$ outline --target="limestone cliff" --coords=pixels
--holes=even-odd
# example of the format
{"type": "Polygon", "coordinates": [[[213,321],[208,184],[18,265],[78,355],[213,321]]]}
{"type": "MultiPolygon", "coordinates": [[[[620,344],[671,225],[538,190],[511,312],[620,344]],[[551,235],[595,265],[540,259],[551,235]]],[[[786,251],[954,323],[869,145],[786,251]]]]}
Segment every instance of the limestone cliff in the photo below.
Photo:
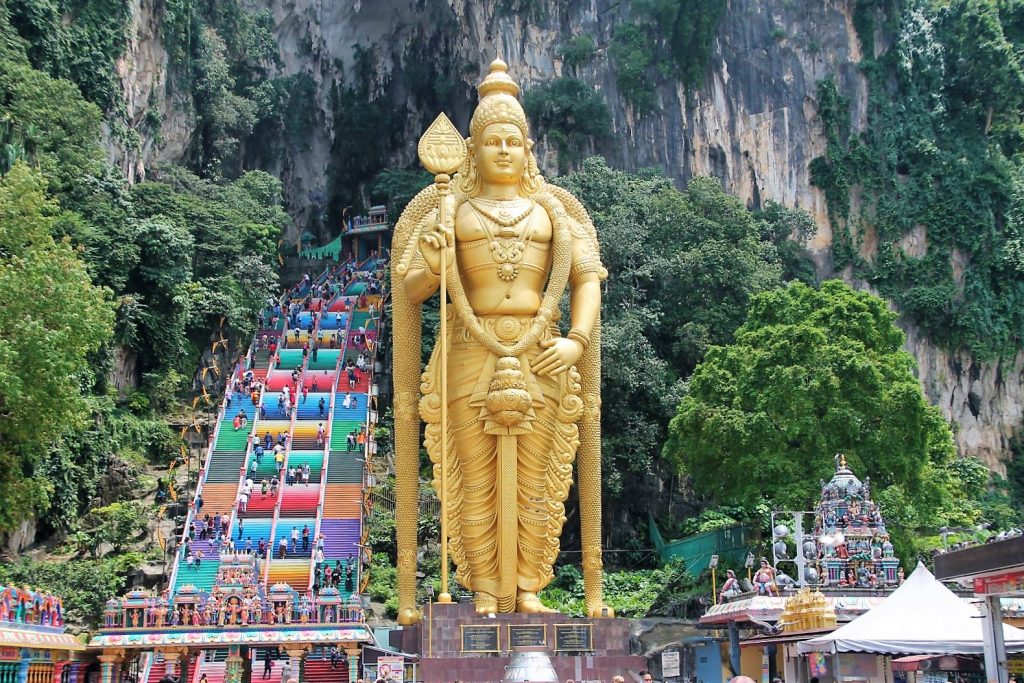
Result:
{"type": "MultiPolygon", "coordinates": [[[[815,100],[816,83],[831,75],[849,102],[853,130],[866,126],[867,85],[859,71],[860,47],[853,25],[850,0],[730,0],[718,30],[702,88],[688,91],[672,78],[658,83],[655,112],[639,116],[619,93],[608,49],[614,26],[630,19],[630,3],[617,0],[350,0],[247,0],[248,9],[271,11],[284,74],[308,73],[316,83],[317,126],[303,150],[281,160],[277,169],[289,186],[292,207],[301,220],[310,189],[323,186],[330,160],[332,138],[349,132],[331,130],[331,85],[350,77],[357,48],[374,47],[374,96],[387,98],[407,112],[403,143],[387,151],[392,165],[413,163],[417,136],[436,111],[427,111],[411,65],[433,60],[458,81],[445,107],[462,129],[466,128],[481,67],[500,54],[525,89],[564,73],[559,48],[571,37],[588,34],[597,45],[596,54],[574,74],[603,92],[612,110],[614,141],[600,150],[612,164],[629,169],[658,166],[682,185],[693,175],[712,175],[753,208],[770,199],[809,211],[820,227],[811,247],[822,277],[834,276],[830,255],[832,229],[822,193],[810,185],[808,165],[825,147],[815,100]],[[530,22],[507,8],[529,6],[530,22]]],[[[995,469],[1002,471],[1010,434],[1020,426],[1024,354],[1011,360],[979,362],[967,354],[941,351],[907,325],[907,348],[916,358],[925,392],[959,427],[957,438],[962,453],[978,456],[995,469]]],[[[160,144],[142,130],[143,144],[138,152],[111,151],[131,178],[140,178],[149,162],[180,159],[190,143],[189,110],[167,79],[167,56],[160,44],[158,1],[137,0],[130,49],[121,64],[130,119],[139,124],[150,107],[161,112],[160,144]]],[[[554,167],[542,144],[537,148],[545,169],[554,167]]],[[[366,139],[368,149],[383,143],[366,139]]]]}

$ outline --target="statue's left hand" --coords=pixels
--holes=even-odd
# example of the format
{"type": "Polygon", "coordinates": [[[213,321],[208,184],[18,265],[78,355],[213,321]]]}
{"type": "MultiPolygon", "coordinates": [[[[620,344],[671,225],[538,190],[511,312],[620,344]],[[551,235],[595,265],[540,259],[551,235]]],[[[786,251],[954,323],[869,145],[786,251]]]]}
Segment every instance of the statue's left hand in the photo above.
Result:
{"type": "Polygon", "coordinates": [[[566,338],[554,338],[540,342],[540,346],[545,349],[537,358],[532,365],[533,371],[539,375],[556,375],[563,372],[576,363],[583,352],[583,347],[579,342],[566,338]]]}

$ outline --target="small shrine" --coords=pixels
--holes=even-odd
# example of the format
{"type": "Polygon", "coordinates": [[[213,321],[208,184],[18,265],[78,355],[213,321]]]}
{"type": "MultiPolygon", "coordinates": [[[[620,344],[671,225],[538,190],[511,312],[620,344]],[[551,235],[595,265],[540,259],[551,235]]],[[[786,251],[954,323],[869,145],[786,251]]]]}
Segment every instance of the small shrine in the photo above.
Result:
{"type": "Polygon", "coordinates": [[[783,632],[795,632],[828,629],[834,629],[838,623],[834,607],[830,604],[823,593],[819,591],[812,591],[806,587],[787,599],[780,620],[783,632]]]}
{"type": "Polygon", "coordinates": [[[362,645],[373,642],[373,637],[365,622],[360,596],[354,595],[345,603],[336,589],[325,588],[317,592],[299,592],[287,583],[277,583],[267,588],[256,568],[255,556],[245,553],[225,553],[220,555],[216,578],[208,593],[189,583],[182,584],[173,595],[134,589],[121,598],[108,599],[104,611],[104,626],[90,642],[89,648],[101,652],[101,683],[124,683],[120,673],[122,663],[134,657],[132,652],[155,650],[161,654],[168,675],[173,675],[175,667],[186,666],[198,649],[228,649],[224,679],[228,683],[240,683],[244,648],[279,648],[286,653],[297,672],[305,655],[314,648],[337,647],[344,651],[351,671],[356,669],[362,645]]]}
{"type": "Polygon", "coordinates": [[[729,630],[728,646],[723,653],[733,671],[752,672],[762,666],[762,655],[767,658],[770,677],[785,671],[789,678],[794,643],[816,634],[829,631],[879,605],[904,579],[880,507],[871,498],[871,479],[860,480],[850,468],[843,454],[835,455],[835,473],[828,482],[820,481],[820,499],[811,511],[774,513],[773,520],[771,558],[762,557],[755,567],[753,554],[747,560],[748,577],[739,577],[731,568],[715,603],[702,616],[699,623],[705,628],[729,630]],[[743,658],[743,651],[760,656],[743,658]]]}
{"type": "Polygon", "coordinates": [[[836,471],[829,483],[821,482],[821,500],[815,512],[814,531],[817,559],[821,567],[821,581],[823,585],[842,588],[870,588],[893,587],[902,582],[903,576],[879,506],[870,499],[870,478],[858,479],[849,468],[843,455],[836,457],[836,471]]]}

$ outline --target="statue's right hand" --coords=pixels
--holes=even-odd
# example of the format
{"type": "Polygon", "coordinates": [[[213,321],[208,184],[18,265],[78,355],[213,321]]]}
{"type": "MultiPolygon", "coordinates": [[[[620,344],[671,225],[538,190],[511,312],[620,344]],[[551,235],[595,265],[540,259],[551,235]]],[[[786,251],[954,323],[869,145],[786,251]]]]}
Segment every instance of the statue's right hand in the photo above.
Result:
{"type": "Polygon", "coordinates": [[[431,218],[419,238],[419,249],[430,271],[435,275],[441,275],[441,254],[444,250],[446,267],[450,267],[455,259],[454,245],[455,237],[453,228],[440,225],[435,218],[431,218]]]}

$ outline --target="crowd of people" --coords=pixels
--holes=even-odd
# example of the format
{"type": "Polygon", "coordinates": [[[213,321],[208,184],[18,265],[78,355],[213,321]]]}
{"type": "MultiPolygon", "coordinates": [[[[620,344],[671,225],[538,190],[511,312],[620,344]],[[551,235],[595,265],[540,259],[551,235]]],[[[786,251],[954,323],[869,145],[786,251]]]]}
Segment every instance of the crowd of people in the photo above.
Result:
{"type": "MultiPolygon", "coordinates": [[[[254,372],[256,354],[266,352],[271,368],[280,367],[282,347],[301,348],[305,360],[316,361],[323,345],[333,349],[343,348],[351,311],[368,308],[371,319],[377,315],[377,307],[367,297],[382,292],[384,272],[381,268],[370,274],[357,272],[350,262],[314,280],[308,274],[279,301],[269,301],[259,317],[259,329],[244,371],[229,381],[224,401],[224,416],[230,416],[235,432],[248,428],[251,419],[265,420],[274,400],[266,395],[268,383],[254,372]],[[348,310],[327,312],[327,303],[346,292],[354,282],[365,282],[365,292],[346,298],[348,310]],[[287,322],[285,332],[276,332],[283,319],[287,322]],[[332,325],[321,326],[327,316],[333,316],[332,325]]],[[[307,524],[293,525],[290,532],[281,532],[274,548],[273,539],[255,538],[247,534],[246,519],[253,496],[276,497],[282,487],[311,483],[311,463],[287,461],[292,437],[287,431],[266,431],[254,438],[245,469],[245,477],[236,497],[234,534],[230,514],[202,512],[203,498],[197,494],[193,518],[189,525],[181,556],[187,571],[200,571],[205,555],[252,554],[258,575],[261,563],[273,553],[278,558],[312,556],[314,563],[312,586],[315,595],[321,588],[330,587],[351,592],[357,589],[358,563],[355,555],[328,563],[325,557],[325,536],[307,524]],[[273,476],[257,476],[266,457],[274,458],[273,476]]],[[[316,443],[319,450],[326,446],[331,407],[329,398],[322,395],[335,391],[335,382],[347,388],[339,406],[347,410],[360,407],[356,389],[371,369],[366,327],[362,325],[350,330],[349,345],[360,352],[343,363],[339,378],[326,370],[322,373],[295,368],[277,396],[274,418],[294,419],[299,406],[306,406],[312,392],[316,401],[316,443]]],[[[347,452],[363,448],[367,440],[364,426],[346,435],[347,452]]]]}

